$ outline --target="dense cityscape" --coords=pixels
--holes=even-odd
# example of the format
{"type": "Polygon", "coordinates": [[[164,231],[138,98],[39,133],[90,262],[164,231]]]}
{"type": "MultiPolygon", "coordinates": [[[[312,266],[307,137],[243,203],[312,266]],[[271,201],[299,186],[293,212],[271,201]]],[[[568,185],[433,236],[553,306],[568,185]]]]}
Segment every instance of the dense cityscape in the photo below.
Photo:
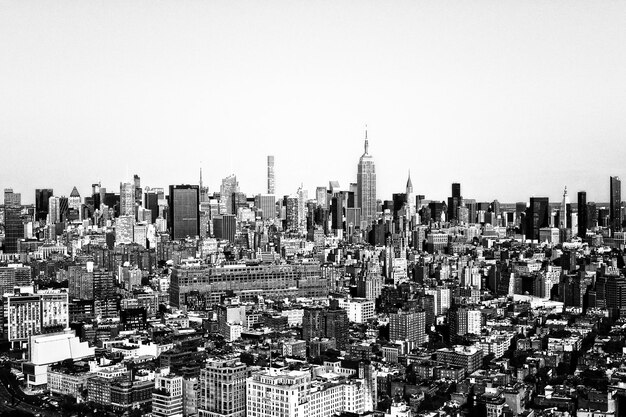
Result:
{"type": "Polygon", "coordinates": [[[518,203],[483,202],[463,196],[460,183],[452,184],[450,197],[444,202],[415,193],[409,172],[404,193],[378,196],[375,165],[365,132],[364,152],[358,161],[356,182],[343,186],[333,179],[312,194],[301,188],[291,195],[274,195],[279,162],[267,155],[267,193],[248,195],[241,191],[235,174],[224,177],[219,191],[209,192],[199,172],[199,184],[156,188],[142,185],[139,175],[111,190],[96,182],[86,198],[74,187],[67,198],[50,189],[36,189],[34,205],[22,205],[20,190],[5,189],[1,215],[3,235],[0,274],[2,294],[2,367],[0,375],[0,407],[5,415],[102,415],[299,417],[362,416],[408,417],[413,416],[617,416],[626,414],[626,300],[624,211],[619,177],[609,177],[610,203],[590,203],[582,190],[571,203],[566,187],[559,203],[539,196],[518,203]]]}

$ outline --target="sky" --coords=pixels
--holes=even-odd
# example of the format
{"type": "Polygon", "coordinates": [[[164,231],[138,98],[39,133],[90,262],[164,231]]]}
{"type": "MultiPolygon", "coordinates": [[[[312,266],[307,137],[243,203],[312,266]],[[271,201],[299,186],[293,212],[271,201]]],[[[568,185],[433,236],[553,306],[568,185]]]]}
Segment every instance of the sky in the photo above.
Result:
{"type": "Polygon", "coordinates": [[[56,195],[69,195],[74,185],[86,197],[94,182],[119,193],[119,183],[139,174],[143,186],[166,187],[170,184],[198,183],[200,166],[209,192],[218,191],[221,179],[235,172],[242,191],[251,195],[266,191],[266,155],[275,155],[276,191],[279,195],[293,194],[302,183],[313,198],[315,188],[336,179],[344,189],[354,182],[367,124],[370,151],[376,162],[378,199],[390,199],[392,193],[404,191],[409,169],[415,193],[441,201],[451,194],[450,183],[461,182],[463,196],[481,201],[528,201],[529,196],[547,196],[558,202],[566,185],[573,201],[578,190],[586,190],[589,201],[608,201],[610,175],[626,176],[626,1],[503,1],[368,1],[196,1],[184,0],[112,1],[0,0],[0,187],[21,192],[24,204],[34,202],[34,188],[53,188],[56,195]]]}

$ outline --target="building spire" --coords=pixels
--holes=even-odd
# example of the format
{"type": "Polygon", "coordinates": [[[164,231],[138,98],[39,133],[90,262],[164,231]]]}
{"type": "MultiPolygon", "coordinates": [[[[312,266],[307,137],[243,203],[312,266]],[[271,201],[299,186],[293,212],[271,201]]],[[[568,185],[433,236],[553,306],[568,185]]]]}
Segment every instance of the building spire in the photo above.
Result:
{"type": "Polygon", "coordinates": [[[367,125],[366,123],[365,130],[365,141],[364,148],[365,154],[368,154],[368,142],[367,129],[367,125]]]}
{"type": "Polygon", "coordinates": [[[199,184],[201,190],[203,188],[202,171],[202,161],[200,161],[199,180],[199,184]]]}

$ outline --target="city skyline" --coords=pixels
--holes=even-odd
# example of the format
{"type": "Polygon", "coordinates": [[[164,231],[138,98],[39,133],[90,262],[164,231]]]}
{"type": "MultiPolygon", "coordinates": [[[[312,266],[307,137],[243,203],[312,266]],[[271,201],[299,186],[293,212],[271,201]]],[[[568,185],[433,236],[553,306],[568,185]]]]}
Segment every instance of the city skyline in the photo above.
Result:
{"type": "Polygon", "coordinates": [[[110,189],[137,172],[145,185],[196,184],[201,161],[206,184],[214,192],[223,178],[234,172],[246,194],[266,190],[266,155],[276,156],[276,194],[293,194],[302,182],[308,191],[335,179],[344,187],[355,180],[364,127],[368,123],[371,153],[376,157],[379,196],[402,192],[410,169],[415,193],[443,201],[450,183],[462,182],[466,194],[478,200],[525,201],[532,194],[558,200],[565,185],[573,192],[587,190],[589,201],[609,201],[608,176],[623,176],[621,145],[626,134],[621,111],[626,105],[625,54],[624,2],[475,2],[471,3],[399,2],[389,5],[369,2],[362,6],[342,1],[320,6],[301,2],[243,3],[240,7],[218,2],[79,2],[3,2],[0,17],[0,53],[10,65],[0,67],[0,139],[7,147],[0,157],[0,187],[21,191],[27,203],[34,200],[34,188],[49,187],[68,195],[74,185],[83,196],[97,180],[110,189]]]}

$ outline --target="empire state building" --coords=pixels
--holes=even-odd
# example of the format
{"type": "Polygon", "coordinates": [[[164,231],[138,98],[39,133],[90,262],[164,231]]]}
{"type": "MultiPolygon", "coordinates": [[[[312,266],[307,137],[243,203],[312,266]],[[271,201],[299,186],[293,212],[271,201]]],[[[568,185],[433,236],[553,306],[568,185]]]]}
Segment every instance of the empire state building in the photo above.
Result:
{"type": "Polygon", "coordinates": [[[357,203],[359,208],[361,208],[361,229],[366,230],[370,227],[372,222],[376,219],[377,202],[376,195],[376,179],[375,166],[373,158],[368,152],[368,148],[367,129],[365,135],[364,154],[360,157],[358,165],[357,182],[357,203]]]}

